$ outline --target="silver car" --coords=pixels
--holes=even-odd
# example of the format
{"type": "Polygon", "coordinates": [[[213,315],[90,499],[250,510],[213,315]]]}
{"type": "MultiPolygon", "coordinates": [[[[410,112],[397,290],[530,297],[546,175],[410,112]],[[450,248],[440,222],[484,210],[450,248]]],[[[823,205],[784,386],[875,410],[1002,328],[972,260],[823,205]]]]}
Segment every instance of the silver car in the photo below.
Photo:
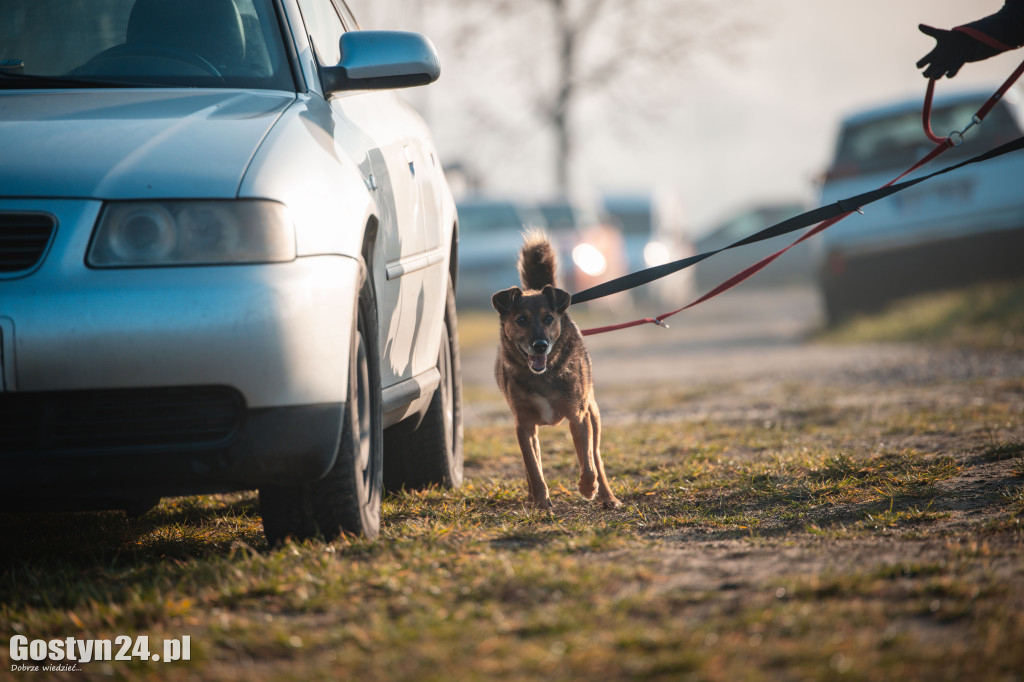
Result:
{"type": "MultiPolygon", "coordinates": [[[[858,313],[877,309],[897,298],[934,289],[955,287],[987,280],[1019,277],[1024,271],[1020,255],[1024,252],[1024,198],[1020,180],[1024,173],[1024,156],[1010,154],[976,164],[911,188],[864,208],[864,215],[855,214],[822,233],[815,246],[822,250],[819,282],[829,323],[834,324],[858,313]]],[[[833,160],[821,186],[821,206],[877,188],[901,173],[933,148],[923,132],[919,98],[852,113],[841,122],[833,160]]],[[[1024,99],[1019,89],[1009,91],[983,122],[963,134],[963,144],[951,149],[911,178],[964,160],[1019,137],[1024,131],[1024,99]]],[[[932,120],[932,130],[941,135],[964,128],[992,92],[977,91],[936,97],[932,120]]]]}
{"type": "Polygon", "coordinates": [[[425,124],[392,89],[429,83],[439,76],[437,55],[427,39],[411,33],[362,31],[342,0],[99,0],[71,4],[57,0],[6,0],[0,7],[0,498],[6,508],[148,508],[162,496],[258,489],[267,539],[378,533],[382,487],[458,486],[462,479],[460,371],[454,302],[457,239],[455,207],[425,124]]]}

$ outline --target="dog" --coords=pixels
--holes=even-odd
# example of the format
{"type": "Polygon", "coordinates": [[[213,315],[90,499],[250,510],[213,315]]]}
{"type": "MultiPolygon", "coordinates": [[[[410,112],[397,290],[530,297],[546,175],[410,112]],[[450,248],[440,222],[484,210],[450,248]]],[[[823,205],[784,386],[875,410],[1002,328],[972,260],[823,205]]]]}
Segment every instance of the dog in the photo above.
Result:
{"type": "Polygon", "coordinates": [[[539,509],[550,509],[552,505],[542,470],[538,427],[568,421],[580,468],[578,490],[586,500],[599,499],[607,509],[621,505],[610,487],[600,453],[601,417],[594,393],[591,361],[579,329],[567,313],[571,298],[569,293],[556,287],[557,255],[544,232],[534,231],[526,234],[518,259],[518,267],[522,288],[514,286],[495,293],[491,300],[500,317],[500,339],[495,368],[496,380],[512,411],[518,440],[525,464],[530,500],[539,509]]]}

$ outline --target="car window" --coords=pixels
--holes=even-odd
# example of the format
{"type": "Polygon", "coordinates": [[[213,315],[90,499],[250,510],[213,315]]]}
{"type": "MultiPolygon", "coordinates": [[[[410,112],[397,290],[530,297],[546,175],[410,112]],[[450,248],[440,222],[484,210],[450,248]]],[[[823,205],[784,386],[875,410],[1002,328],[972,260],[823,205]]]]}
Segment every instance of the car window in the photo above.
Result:
{"type": "Polygon", "coordinates": [[[600,224],[602,220],[598,213],[585,203],[581,204],[543,203],[538,206],[538,211],[550,230],[565,230],[590,227],[600,224]]]}
{"type": "MultiPolygon", "coordinates": [[[[850,125],[841,132],[834,166],[838,169],[869,171],[910,167],[927,150],[933,146],[924,135],[920,111],[907,111],[896,114],[850,125]]],[[[983,123],[970,129],[964,136],[963,144],[947,152],[946,159],[975,155],[1019,135],[1019,129],[1005,106],[999,105],[993,109],[983,123]]],[[[931,127],[935,134],[942,136],[966,126],[981,105],[982,101],[970,101],[951,106],[937,107],[933,112],[931,127]]]]}
{"type": "Polygon", "coordinates": [[[566,229],[575,227],[578,223],[578,219],[574,212],[572,207],[568,205],[541,205],[540,210],[548,226],[552,229],[566,229]]]}
{"type": "Polygon", "coordinates": [[[611,211],[614,216],[620,224],[623,233],[633,235],[649,235],[652,231],[652,215],[650,210],[641,208],[634,209],[624,208],[618,208],[611,211]]]}
{"type": "Polygon", "coordinates": [[[300,9],[308,32],[320,64],[326,66],[334,66],[339,64],[341,60],[340,47],[340,40],[345,28],[333,3],[328,0],[299,0],[300,9]]]}
{"type": "Polygon", "coordinates": [[[0,87],[18,86],[18,81],[39,77],[75,79],[125,85],[294,89],[277,17],[271,0],[25,0],[4,0],[0,5],[0,73],[10,77],[0,79],[0,87]]]}
{"type": "Polygon", "coordinates": [[[527,220],[513,204],[497,202],[493,204],[475,205],[460,205],[458,210],[460,229],[461,233],[482,233],[505,229],[521,230],[527,227],[527,220]]]}

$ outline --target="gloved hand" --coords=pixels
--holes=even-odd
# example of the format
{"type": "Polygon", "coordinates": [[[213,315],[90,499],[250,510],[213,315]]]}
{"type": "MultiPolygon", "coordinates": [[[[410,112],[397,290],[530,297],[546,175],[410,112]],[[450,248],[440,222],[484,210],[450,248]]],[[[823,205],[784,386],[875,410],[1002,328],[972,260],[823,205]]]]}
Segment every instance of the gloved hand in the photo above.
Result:
{"type": "Polygon", "coordinates": [[[922,74],[928,79],[938,79],[945,75],[950,78],[956,75],[964,63],[982,60],[999,53],[998,50],[976,40],[964,33],[953,30],[944,30],[921,24],[918,30],[936,39],[936,46],[915,65],[919,68],[927,67],[922,74]]]}

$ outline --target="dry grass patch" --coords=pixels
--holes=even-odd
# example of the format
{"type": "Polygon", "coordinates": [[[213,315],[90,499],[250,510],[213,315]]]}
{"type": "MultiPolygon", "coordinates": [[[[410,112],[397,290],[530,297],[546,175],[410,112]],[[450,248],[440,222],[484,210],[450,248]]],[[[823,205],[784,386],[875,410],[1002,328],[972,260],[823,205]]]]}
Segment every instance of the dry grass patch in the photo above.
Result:
{"type": "Polygon", "coordinates": [[[705,420],[607,426],[603,450],[622,509],[607,511],[575,494],[576,464],[568,433],[551,429],[542,442],[555,511],[552,515],[528,508],[520,454],[507,425],[467,430],[467,485],[458,491],[431,490],[388,497],[384,504],[382,537],[376,544],[349,538],[330,544],[311,542],[270,550],[261,539],[257,500],[250,494],[167,500],[142,518],[113,514],[0,515],[6,553],[0,564],[0,632],[44,639],[147,634],[153,642],[191,635],[190,663],[86,663],[86,677],[247,679],[512,680],[601,678],[605,680],[908,679],[1014,679],[1024,667],[1024,562],[1023,425],[1004,404],[995,403],[972,410],[972,424],[997,424],[1014,438],[964,439],[945,426],[960,418],[955,410],[837,411],[826,406],[795,410],[777,422],[705,420]]]}

